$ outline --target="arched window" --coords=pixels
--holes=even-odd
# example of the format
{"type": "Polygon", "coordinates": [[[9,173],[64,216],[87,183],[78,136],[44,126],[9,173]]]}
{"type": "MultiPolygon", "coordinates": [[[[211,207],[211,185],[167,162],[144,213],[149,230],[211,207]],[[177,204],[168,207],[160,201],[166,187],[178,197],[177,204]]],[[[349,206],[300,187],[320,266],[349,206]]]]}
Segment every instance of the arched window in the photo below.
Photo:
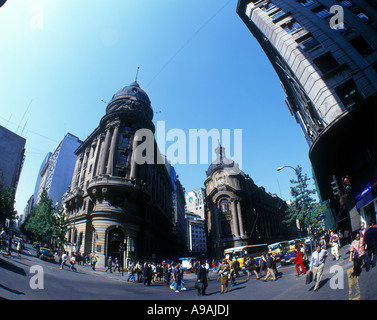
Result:
{"type": "Polygon", "coordinates": [[[222,213],[226,213],[229,212],[229,205],[228,200],[221,200],[220,203],[220,209],[222,213]]]}

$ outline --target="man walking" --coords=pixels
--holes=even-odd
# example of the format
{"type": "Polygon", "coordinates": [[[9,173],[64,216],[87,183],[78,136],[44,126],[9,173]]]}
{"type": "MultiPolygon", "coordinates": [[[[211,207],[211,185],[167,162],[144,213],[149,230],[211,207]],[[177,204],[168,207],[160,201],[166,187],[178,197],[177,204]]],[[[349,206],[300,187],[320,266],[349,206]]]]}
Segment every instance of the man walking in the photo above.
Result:
{"type": "Polygon", "coordinates": [[[313,280],[316,281],[314,291],[317,292],[322,278],[323,270],[326,258],[328,254],[327,250],[321,248],[321,245],[317,245],[316,249],[317,250],[312,253],[310,261],[310,270],[313,274],[313,280]]]}
{"type": "Polygon", "coordinates": [[[376,265],[377,251],[377,227],[374,226],[374,221],[371,221],[367,230],[364,237],[365,238],[366,252],[366,269],[367,273],[370,269],[371,265],[373,269],[376,265]],[[373,254],[373,259],[372,257],[373,254]]]}
{"type": "Polygon", "coordinates": [[[266,262],[267,274],[265,278],[264,277],[264,281],[266,281],[271,277],[275,282],[276,278],[275,271],[274,272],[273,265],[273,259],[267,252],[266,255],[266,262]]]}
{"type": "Polygon", "coordinates": [[[335,258],[338,262],[339,258],[339,250],[338,252],[339,246],[339,236],[333,232],[331,232],[331,235],[329,243],[331,246],[331,253],[335,258]]]}

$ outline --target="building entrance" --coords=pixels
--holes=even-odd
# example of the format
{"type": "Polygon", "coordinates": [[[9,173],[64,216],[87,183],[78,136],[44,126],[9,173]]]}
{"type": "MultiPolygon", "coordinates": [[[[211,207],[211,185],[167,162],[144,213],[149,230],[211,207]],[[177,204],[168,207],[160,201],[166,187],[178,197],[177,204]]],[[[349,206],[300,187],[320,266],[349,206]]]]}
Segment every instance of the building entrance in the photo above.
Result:
{"type": "Polygon", "coordinates": [[[107,258],[111,256],[114,261],[116,257],[117,258],[118,258],[122,267],[123,262],[123,258],[120,255],[120,245],[125,242],[124,241],[124,233],[122,230],[118,229],[113,229],[109,231],[108,236],[107,258]]]}

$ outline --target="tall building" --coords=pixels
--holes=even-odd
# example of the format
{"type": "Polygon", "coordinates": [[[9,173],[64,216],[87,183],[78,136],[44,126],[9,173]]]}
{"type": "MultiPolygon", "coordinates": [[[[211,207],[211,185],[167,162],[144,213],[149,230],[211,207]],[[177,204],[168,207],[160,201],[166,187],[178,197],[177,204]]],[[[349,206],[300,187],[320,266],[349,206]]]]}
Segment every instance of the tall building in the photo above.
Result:
{"type": "Polygon", "coordinates": [[[288,207],[284,201],[275,195],[268,194],[263,187],[258,187],[248,175],[238,169],[238,165],[232,160],[226,158],[224,148],[220,146],[216,148],[217,158],[209,167],[206,172],[207,178],[204,183],[205,187],[205,207],[207,231],[207,239],[208,255],[213,258],[222,258],[224,249],[232,247],[254,244],[271,243],[279,241],[293,239],[298,236],[296,227],[292,224],[282,223],[286,219],[285,214],[288,207]]]}
{"type": "Polygon", "coordinates": [[[0,180],[3,184],[5,188],[12,187],[17,188],[18,183],[20,176],[24,160],[24,157],[26,140],[9,130],[4,127],[0,126],[0,180]]]}
{"type": "Polygon", "coordinates": [[[120,258],[121,263],[128,264],[130,260],[142,260],[165,259],[173,256],[176,250],[176,238],[174,234],[174,222],[172,196],[173,188],[169,167],[160,153],[154,136],[153,111],[148,95],[140,87],[138,83],[134,82],[118,91],[107,105],[106,112],[95,129],[76,151],[77,159],[70,190],[64,197],[69,226],[68,240],[72,245],[66,249],[96,255],[99,259],[99,265],[104,266],[108,258],[120,258]],[[121,247],[125,247],[122,255],[121,247]],[[140,160],[145,155],[145,161],[140,160]]]}
{"type": "Polygon", "coordinates": [[[360,226],[360,222],[375,219],[377,210],[377,133],[374,129],[377,119],[377,2],[373,0],[238,0],[237,13],[261,46],[276,71],[287,97],[286,103],[290,112],[300,126],[309,145],[309,155],[321,200],[329,202],[332,209],[332,227],[356,232],[360,226]],[[352,186],[342,185],[346,177],[352,186]]]}
{"type": "Polygon", "coordinates": [[[185,193],[186,205],[186,211],[193,213],[200,216],[201,220],[205,218],[204,209],[204,204],[205,192],[204,188],[197,188],[199,189],[192,190],[185,193]]]}
{"type": "Polygon", "coordinates": [[[203,257],[207,257],[207,251],[206,230],[206,226],[205,221],[200,215],[186,211],[187,235],[187,251],[190,256],[192,255],[198,258],[203,257]]]}
{"type": "Polygon", "coordinates": [[[68,189],[71,183],[77,157],[74,151],[83,143],[80,139],[68,132],[61,141],[53,153],[48,153],[42,163],[36,184],[34,197],[36,206],[39,202],[43,190],[47,191],[49,198],[53,200],[53,205],[58,206],[61,204],[62,196],[68,189]]]}

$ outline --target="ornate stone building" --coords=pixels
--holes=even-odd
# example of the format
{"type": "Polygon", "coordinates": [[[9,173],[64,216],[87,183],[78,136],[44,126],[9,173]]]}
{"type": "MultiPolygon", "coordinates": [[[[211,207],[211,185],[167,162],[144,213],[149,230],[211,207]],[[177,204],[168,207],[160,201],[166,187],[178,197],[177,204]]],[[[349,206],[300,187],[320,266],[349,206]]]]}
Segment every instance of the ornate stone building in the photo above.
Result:
{"type": "Polygon", "coordinates": [[[99,257],[99,265],[104,266],[108,257],[120,257],[125,263],[137,259],[159,259],[169,257],[175,250],[174,245],[172,199],[173,184],[169,173],[159,152],[154,136],[153,112],[148,95],[140,87],[138,83],[135,82],[118,91],[108,104],[105,114],[97,127],[76,151],[77,160],[70,190],[65,194],[64,198],[69,224],[68,240],[71,244],[68,250],[92,253],[99,257]],[[136,162],[136,149],[149,138],[142,134],[143,130],[150,133],[152,140],[152,150],[143,150],[153,152],[147,163],[136,162]],[[125,244],[124,256],[120,256],[120,244],[125,244]]]}
{"type": "Polygon", "coordinates": [[[205,181],[205,209],[207,226],[208,246],[208,255],[212,257],[219,258],[223,256],[224,249],[237,246],[262,243],[270,243],[278,241],[291,239],[297,237],[297,231],[294,225],[288,225],[284,223],[287,204],[277,196],[266,193],[263,187],[258,187],[248,175],[238,169],[238,165],[231,160],[225,157],[225,151],[223,147],[219,146],[216,150],[217,158],[209,167],[206,173],[208,178],[205,181]]]}

